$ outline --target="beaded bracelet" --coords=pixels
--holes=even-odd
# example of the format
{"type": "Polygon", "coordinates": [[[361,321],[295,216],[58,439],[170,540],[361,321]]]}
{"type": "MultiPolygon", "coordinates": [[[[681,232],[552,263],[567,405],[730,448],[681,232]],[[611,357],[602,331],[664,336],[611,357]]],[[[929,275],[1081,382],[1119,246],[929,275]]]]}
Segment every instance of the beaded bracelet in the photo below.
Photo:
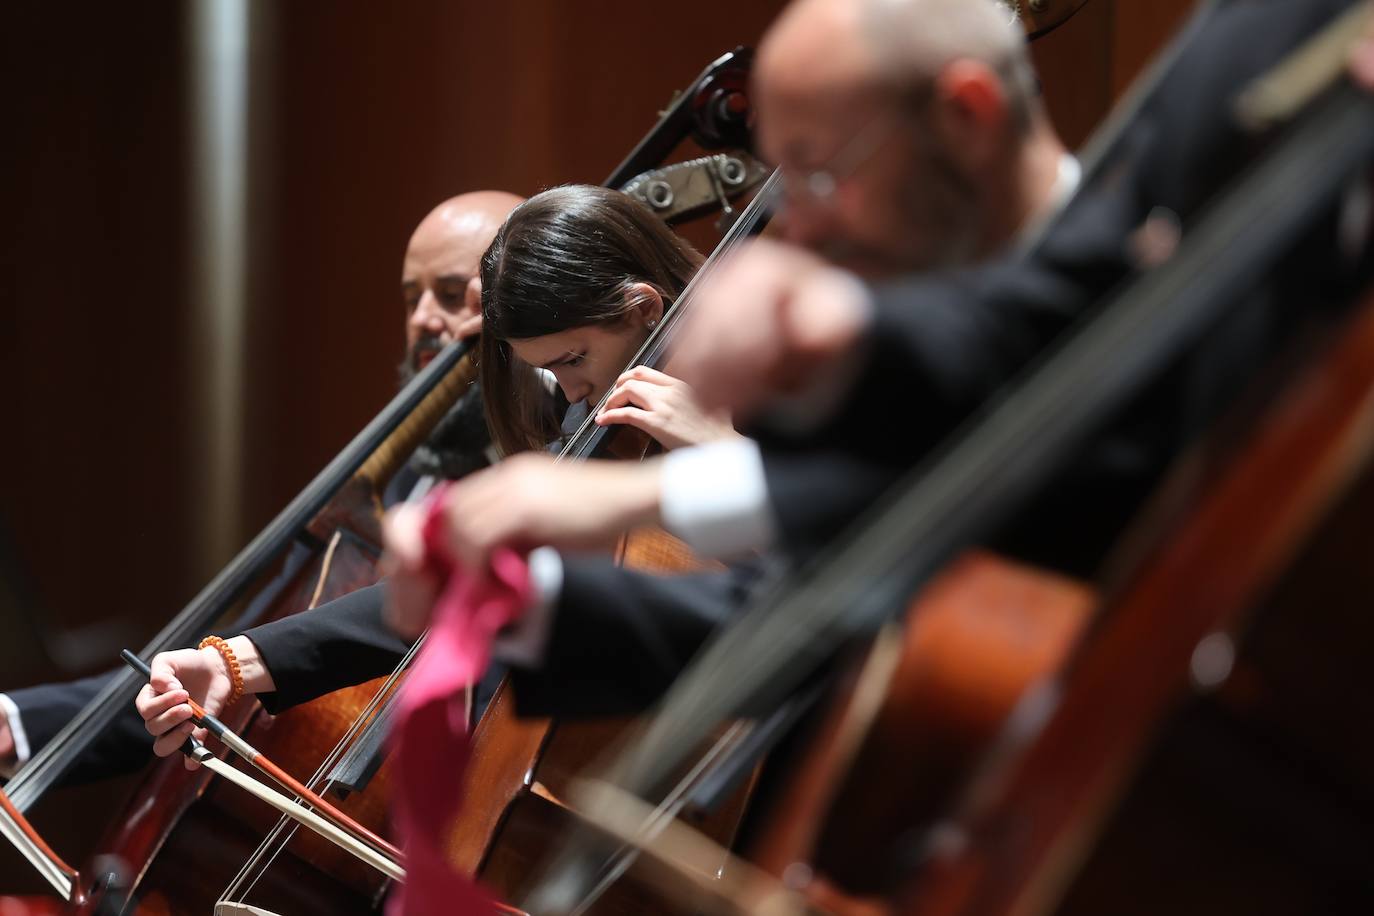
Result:
{"type": "Polygon", "coordinates": [[[232,681],[232,694],[228,702],[231,703],[237,700],[244,692],[244,684],[239,663],[235,654],[226,641],[218,636],[211,635],[204,638],[198,646],[198,650],[208,646],[216,649],[223,659],[230,673],[232,681]]]}

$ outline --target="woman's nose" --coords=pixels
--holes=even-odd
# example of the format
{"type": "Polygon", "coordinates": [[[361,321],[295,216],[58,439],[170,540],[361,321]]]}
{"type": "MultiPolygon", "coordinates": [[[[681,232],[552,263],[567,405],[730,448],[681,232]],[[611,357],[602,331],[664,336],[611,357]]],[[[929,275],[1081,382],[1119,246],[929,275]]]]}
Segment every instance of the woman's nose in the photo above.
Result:
{"type": "Polygon", "coordinates": [[[592,391],[592,386],[586,380],[564,374],[556,374],[559,385],[565,397],[571,405],[589,398],[592,391]]]}

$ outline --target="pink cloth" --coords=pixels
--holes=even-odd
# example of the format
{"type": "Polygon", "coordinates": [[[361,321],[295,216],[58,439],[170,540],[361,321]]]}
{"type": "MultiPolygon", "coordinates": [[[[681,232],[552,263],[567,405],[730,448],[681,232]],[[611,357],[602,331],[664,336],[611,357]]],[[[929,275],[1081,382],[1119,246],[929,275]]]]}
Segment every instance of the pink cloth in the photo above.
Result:
{"type": "Polygon", "coordinates": [[[531,588],[525,559],[508,548],[496,551],[484,575],[473,575],[457,567],[443,544],[440,508],[444,486],[429,495],[424,544],[440,589],[426,642],[402,687],[392,739],[397,759],[394,808],[398,832],[406,855],[406,881],[388,903],[390,916],[429,916],[433,914],[499,913],[503,909],[469,877],[454,870],[445,858],[442,841],[462,803],[462,783],[469,752],[465,688],[477,682],[486,670],[496,632],[519,616],[530,601],[531,588]]]}

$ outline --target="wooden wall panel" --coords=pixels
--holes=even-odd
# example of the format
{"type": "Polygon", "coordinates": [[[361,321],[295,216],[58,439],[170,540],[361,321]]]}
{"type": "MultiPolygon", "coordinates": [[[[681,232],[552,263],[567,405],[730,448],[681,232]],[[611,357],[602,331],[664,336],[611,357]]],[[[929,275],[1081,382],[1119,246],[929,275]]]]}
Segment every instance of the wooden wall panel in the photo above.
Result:
{"type": "Polygon", "coordinates": [[[1072,149],[1078,148],[1113,102],[1111,81],[1113,42],[1112,35],[1115,3],[1096,1],[1088,4],[1066,23],[1033,44],[1033,57],[1041,79],[1044,96],[1052,119],[1065,142],[1072,149]]]}
{"type": "MultiPolygon", "coordinates": [[[[180,7],[106,5],[84,9],[74,23],[66,7],[33,4],[7,11],[3,55],[5,59],[4,232],[0,332],[0,376],[5,392],[5,448],[0,451],[0,523],[12,552],[0,569],[13,578],[8,587],[24,597],[24,614],[44,615],[39,624],[58,630],[167,614],[193,585],[184,574],[186,475],[183,380],[191,370],[181,349],[187,301],[195,292],[185,273],[180,7]]],[[[44,654],[14,622],[0,621],[28,650],[7,682],[33,675],[44,654]]],[[[108,642],[144,629],[134,623],[103,634],[108,642]]]]}
{"type": "Polygon", "coordinates": [[[1180,26],[1197,4],[1194,0],[1118,0],[1113,6],[1114,23],[1111,62],[1112,91],[1119,95],[1154,54],[1180,26]]]}

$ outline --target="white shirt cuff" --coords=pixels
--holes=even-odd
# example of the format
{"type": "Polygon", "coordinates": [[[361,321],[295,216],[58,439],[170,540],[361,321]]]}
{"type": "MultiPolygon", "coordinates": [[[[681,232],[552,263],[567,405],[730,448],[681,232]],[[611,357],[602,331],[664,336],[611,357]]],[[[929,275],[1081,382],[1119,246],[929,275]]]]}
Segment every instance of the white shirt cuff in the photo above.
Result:
{"type": "Polygon", "coordinates": [[[661,514],[666,530],[685,541],[698,555],[713,558],[727,558],[771,546],[777,532],[769,501],[761,453],[755,441],[742,438],[731,438],[668,452],[663,461],[660,496],[661,514]]]}
{"type": "Polygon", "coordinates": [[[0,710],[3,710],[6,716],[14,745],[16,754],[15,769],[25,764],[31,755],[31,751],[26,733],[24,729],[18,707],[7,695],[0,693],[0,710]]]}
{"type": "Polygon", "coordinates": [[[531,603],[519,620],[500,634],[493,644],[493,657],[501,662],[522,667],[539,667],[543,661],[563,583],[563,566],[560,555],[552,547],[539,547],[529,554],[528,567],[533,596],[531,603]]]}

